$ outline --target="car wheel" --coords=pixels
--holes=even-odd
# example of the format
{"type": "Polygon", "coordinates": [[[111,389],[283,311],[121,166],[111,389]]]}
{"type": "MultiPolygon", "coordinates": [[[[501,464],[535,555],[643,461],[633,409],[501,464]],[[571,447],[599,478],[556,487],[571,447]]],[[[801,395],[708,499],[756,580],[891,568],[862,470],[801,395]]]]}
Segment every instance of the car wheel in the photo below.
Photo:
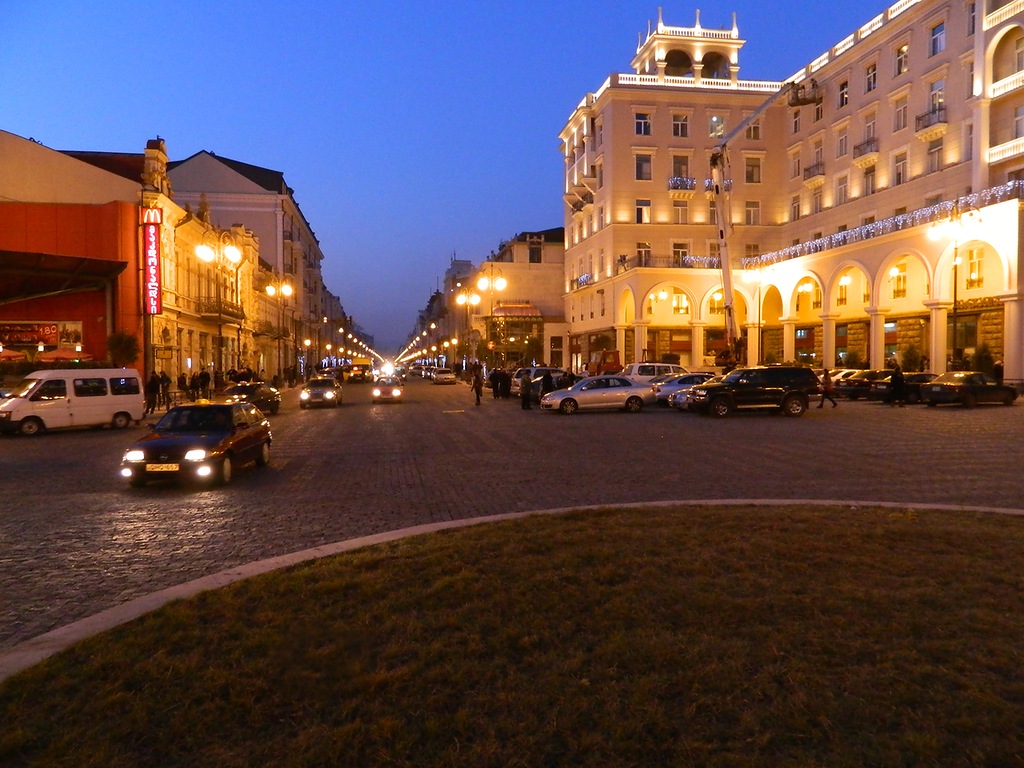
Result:
{"type": "Polygon", "coordinates": [[[731,407],[729,402],[726,398],[720,397],[711,402],[709,409],[712,415],[719,418],[727,416],[731,412],[731,407]]]}
{"type": "Polygon", "coordinates": [[[629,397],[625,403],[625,411],[632,413],[638,413],[642,410],[643,404],[641,398],[635,397],[629,397]]]}
{"type": "Polygon", "coordinates": [[[276,415],[279,412],[280,408],[280,403],[275,402],[272,406],[270,411],[272,415],[276,415]]]}
{"type": "Polygon", "coordinates": [[[938,403],[934,401],[927,401],[926,404],[929,407],[937,407],[938,403]]]}
{"type": "Polygon", "coordinates": [[[1015,399],[1012,393],[1006,393],[1003,399],[1003,404],[1007,406],[1013,405],[1015,399]]]}
{"type": "Polygon", "coordinates": [[[920,401],[920,396],[912,391],[907,394],[907,404],[915,404],[920,401]]]}
{"type": "Polygon", "coordinates": [[[19,428],[20,434],[27,436],[35,436],[41,433],[45,428],[43,422],[37,418],[33,417],[29,417],[22,420],[19,428]]]}
{"type": "Polygon", "coordinates": [[[119,413],[115,414],[110,425],[115,429],[124,429],[128,427],[131,422],[131,418],[129,414],[120,411],[119,413]]]}
{"type": "Polygon", "coordinates": [[[570,398],[569,398],[562,401],[559,407],[560,412],[567,415],[576,413],[578,410],[578,405],[576,401],[570,398]]]}
{"type": "Polygon", "coordinates": [[[225,455],[222,461],[219,474],[219,480],[221,485],[226,485],[230,483],[233,471],[233,463],[230,455],[225,455]]]}
{"type": "Polygon", "coordinates": [[[783,401],[782,408],[783,415],[794,417],[800,416],[805,412],[807,405],[803,399],[797,396],[790,396],[783,401]]]}
{"type": "Polygon", "coordinates": [[[270,460],[270,445],[268,441],[261,444],[259,452],[255,460],[255,464],[260,467],[266,466],[270,460]]]}
{"type": "Polygon", "coordinates": [[[977,404],[976,397],[970,393],[964,395],[962,402],[963,407],[968,408],[972,408],[977,404]]]}

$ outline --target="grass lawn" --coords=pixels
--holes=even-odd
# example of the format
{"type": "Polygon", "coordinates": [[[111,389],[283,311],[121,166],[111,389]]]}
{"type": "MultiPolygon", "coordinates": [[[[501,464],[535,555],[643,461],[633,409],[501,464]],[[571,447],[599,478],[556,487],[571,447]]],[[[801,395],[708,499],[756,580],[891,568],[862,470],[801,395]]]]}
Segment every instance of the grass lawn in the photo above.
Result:
{"type": "Polygon", "coordinates": [[[1011,516],[870,508],[682,507],[546,515],[461,529],[352,552],[250,580],[177,603],[56,656],[0,685],[0,765],[5,766],[567,766],[996,766],[1024,765],[1024,519],[1011,516]]]}

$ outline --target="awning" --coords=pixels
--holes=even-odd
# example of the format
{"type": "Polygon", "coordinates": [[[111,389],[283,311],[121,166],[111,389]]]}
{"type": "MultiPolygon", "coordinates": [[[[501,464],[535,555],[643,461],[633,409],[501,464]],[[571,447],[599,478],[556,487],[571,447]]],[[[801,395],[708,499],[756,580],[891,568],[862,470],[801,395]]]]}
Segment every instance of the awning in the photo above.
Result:
{"type": "Polygon", "coordinates": [[[0,306],[38,298],[84,292],[104,289],[119,274],[127,267],[127,262],[82,257],[0,250],[0,306]]]}
{"type": "Polygon", "coordinates": [[[529,303],[499,303],[493,310],[493,316],[497,317],[518,318],[541,318],[542,314],[536,307],[529,303]]]}

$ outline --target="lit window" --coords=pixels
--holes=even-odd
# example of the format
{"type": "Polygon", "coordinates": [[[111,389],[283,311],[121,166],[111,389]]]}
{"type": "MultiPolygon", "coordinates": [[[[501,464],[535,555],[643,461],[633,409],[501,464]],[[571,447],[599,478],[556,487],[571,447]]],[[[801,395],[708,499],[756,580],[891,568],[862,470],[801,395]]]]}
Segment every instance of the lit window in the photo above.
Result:
{"type": "Polygon", "coordinates": [[[745,224],[752,226],[760,225],[760,212],[761,210],[759,201],[747,201],[745,204],[745,224]]]}
{"type": "Polygon", "coordinates": [[[940,23],[931,28],[929,52],[930,50],[930,56],[934,56],[944,51],[946,47],[946,32],[944,23],[940,23]]]}
{"type": "Polygon", "coordinates": [[[760,141],[761,137],[761,125],[760,118],[748,124],[745,133],[745,138],[749,140],[760,141]]]}
{"type": "Polygon", "coordinates": [[[725,120],[722,116],[712,115],[709,120],[709,138],[723,138],[725,135],[725,120]]]}
{"type": "Polygon", "coordinates": [[[890,275],[892,295],[892,299],[905,298],[907,291],[907,277],[905,264],[901,264],[893,267],[890,271],[890,275]]]}
{"type": "Polygon", "coordinates": [[[909,44],[902,44],[895,49],[894,66],[894,75],[897,76],[907,72],[909,68],[909,44]]]}
{"type": "Polygon", "coordinates": [[[745,179],[746,183],[761,183],[761,160],[757,157],[745,157],[745,179]]]}
{"type": "Polygon", "coordinates": [[[800,111],[801,110],[797,109],[792,112],[792,131],[794,134],[799,132],[801,125],[800,115],[800,111]]]}
{"type": "Polygon", "coordinates": [[[982,248],[971,248],[968,252],[967,265],[968,263],[968,273],[966,283],[966,288],[971,289],[982,288],[984,284],[983,271],[983,260],[984,252],[982,248]]]}
{"type": "Polygon", "coordinates": [[[638,199],[636,202],[636,210],[635,223],[642,224],[647,224],[651,223],[651,201],[648,199],[638,199]]]}
{"type": "Polygon", "coordinates": [[[836,146],[836,157],[842,157],[848,154],[848,134],[846,129],[844,129],[837,135],[836,146]]]}
{"type": "Polygon", "coordinates": [[[635,155],[635,176],[636,180],[652,180],[652,159],[651,155],[635,155]]]}
{"type": "Polygon", "coordinates": [[[865,74],[865,92],[872,92],[877,86],[877,65],[873,63],[867,67],[865,74]]]}
{"type": "Polygon", "coordinates": [[[849,102],[849,84],[846,80],[839,84],[838,91],[838,99],[837,106],[840,108],[847,106],[849,102]]]}

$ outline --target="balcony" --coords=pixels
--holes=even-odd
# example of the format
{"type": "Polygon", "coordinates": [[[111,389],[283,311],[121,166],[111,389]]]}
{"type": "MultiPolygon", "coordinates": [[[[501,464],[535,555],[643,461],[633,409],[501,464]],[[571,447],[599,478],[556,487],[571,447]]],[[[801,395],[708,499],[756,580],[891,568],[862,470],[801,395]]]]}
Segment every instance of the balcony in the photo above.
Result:
{"type": "Polygon", "coordinates": [[[862,169],[876,164],[879,153],[879,143],[877,137],[872,137],[853,147],[852,157],[854,165],[862,169]]]}
{"type": "MultiPolygon", "coordinates": [[[[706,179],[704,183],[705,191],[709,199],[712,199],[714,195],[714,183],[713,179],[706,179]]],[[[733,179],[725,179],[723,182],[723,193],[729,193],[732,191],[733,183],[733,179]]]]}
{"type": "Polygon", "coordinates": [[[823,90],[813,78],[808,84],[803,84],[795,85],[789,94],[788,99],[789,106],[793,107],[814,104],[820,104],[823,100],[823,90]]]}
{"type": "Polygon", "coordinates": [[[255,325],[253,332],[255,336],[267,336],[276,339],[287,339],[292,336],[288,328],[276,325],[269,321],[258,321],[255,325]]]}
{"type": "Polygon", "coordinates": [[[936,107],[929,111],[919,115],[915,119],[915,135],[919,140],[927,142],[940,138],[945,135],[947,128],[947,120],[945,107],[936,107]]]}
{"type": "Polygon", "coordinates": [[[689,177],[677,177],[669,177],[668,184],[669,198],[675,201],[689,201],[694,195],[697,188],[697,183],[696,179],[689,177]]]}
{"type": "Polygon", "coordinates": [[[198,302],[198,309],[201,316],[205,318],[214,320],[221,323],[228,322],[239,322],[245,320],[245,314],[241,305],[231,302],[223,300],[206,298],[202,299],[198,302]]]}
{"type": "Polygon", "coordinates": [[[988,149],[987,154],[987,163],[992,164],[1001,162],[1024,155],[1024,138],[1017,138],[1005,143],[994,146],[988,149]]]}
{"type": "Polygon", "coordinates": [[[803,169],[803,174],[804,186],[812,189],[822,186],[825,181],[825,165],[823,161],[819,161],[803,169]]]}

